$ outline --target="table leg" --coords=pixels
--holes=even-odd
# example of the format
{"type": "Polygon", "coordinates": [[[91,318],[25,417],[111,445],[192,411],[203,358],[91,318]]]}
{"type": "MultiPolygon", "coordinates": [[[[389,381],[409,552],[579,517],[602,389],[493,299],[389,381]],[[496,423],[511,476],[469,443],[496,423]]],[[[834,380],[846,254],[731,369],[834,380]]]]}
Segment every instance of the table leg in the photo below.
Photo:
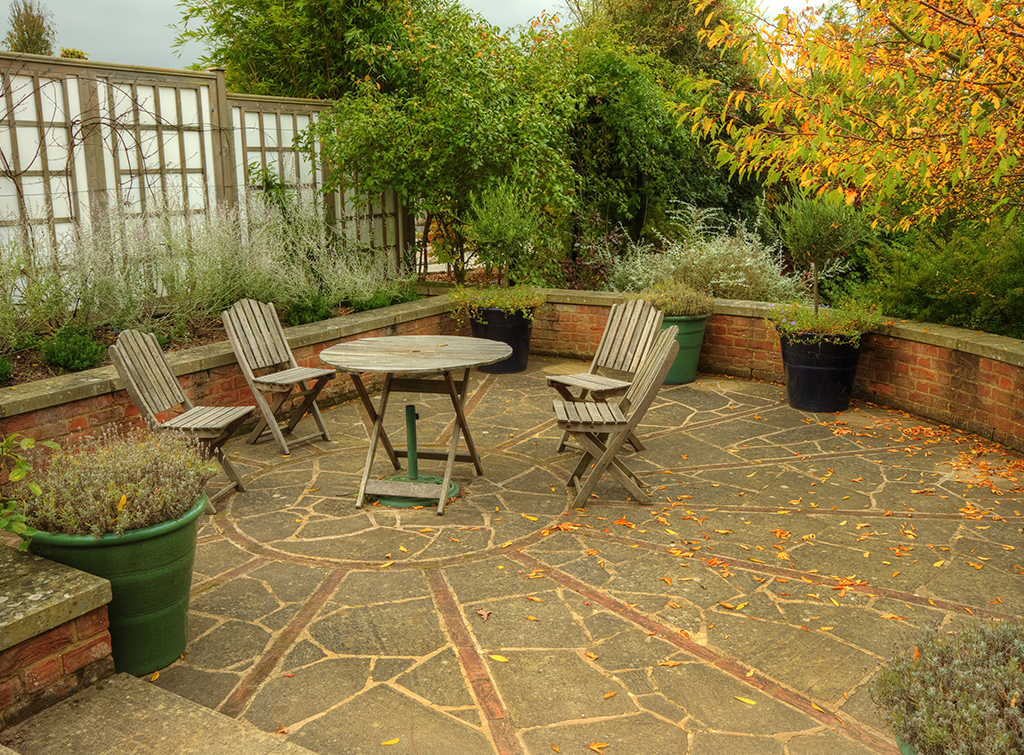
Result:
{"type": "Polygon", "coordinates": [[[457,427],[461,428],[462,434],[465,439],[468,451],[474,464],[478,477],[483,475],[482,463],[475,447],[468,425],[464,410],[465,401],[468,390],[469,371],[467,368],[463,378],[461,390],[456,393],[456,387],[449,371],[444,374],[445,381],[452,400],[457,422],[457,427]]]}
{"type": "MultiPolygon", "coordinates": [[[[383,428],[383,423],[385,415],[393,377],[392,373],[387,372],[382,392],[379,411],[375,412],[375,420],[370,439],[370,443],[365,466],[357,495],[356,506],[360,510],[363,506],[366,489],[375,456],[378,440],[386,437],[383,428]]],[[[392,456],[396,469],[400,468],[397,462],[397,457],[392,456]]]]}
{"type": "MultiPolygon", "coordinates": [[[[370,421],[373,425],[377,425],[377,412],[373,406],[371,399],[359,375],[355,373],[350,373],[350,377],[362,402],[370,421]]],[[[402,470],[396,453],[382,426],[380,432],[380,440],[386,451],[392,464],[396,470],[402,470]]]]}

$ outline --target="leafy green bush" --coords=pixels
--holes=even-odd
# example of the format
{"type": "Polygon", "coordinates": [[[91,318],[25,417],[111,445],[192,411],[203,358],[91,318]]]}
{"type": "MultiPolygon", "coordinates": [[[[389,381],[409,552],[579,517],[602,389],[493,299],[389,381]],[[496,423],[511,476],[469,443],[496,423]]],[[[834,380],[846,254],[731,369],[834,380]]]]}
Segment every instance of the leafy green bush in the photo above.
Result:
{"type": "Polygon", "coordinates": [[[333,315],[323,295],[310,290],[289,304],[284,314],[285,321],[294,326],[317,322],[327,319],[333,315]]]}
{"type": "Polygon", "coordinates": [[[196,503],[206,484],[217,472],[217,465],[206,459],[197,441],[169,433],[152,434],[137,431],[119,437],[110,431],[84,441],[81,448],[55,452],[35,479],[39,492],[25,503],[21,512],[32,527],[50,533],[89,535],[118,534],[176,519],[190,510],[196,503]]]}
{"type": "Polygon", "coordinates": [[[13,363],[8,359],[4,357],[0,357],[0,383],[3,383],[10,379],[13,372],[13,363]]]}
{"type": "Polygon", "coordinates": [[[100,366],[107,348],[98,342],[92,335],[77,328],[65,327],[49,338],[43,341],[40,347],[43,359],[49,364],[73,372],[100,366]]]}
{"type": "Polygon", "coordinates": [[[1024,339],[1024,232],[1017,228],[1006,230],[990,228],[979,231],[964,227],[943,238],[933,233],[918,233],[872,251],[870,269],[871,279],[864,287],[865,293],[879,303],[881,309],[891,316],[960,327],[1024,339]]]}
{"type": "Polygon", "coordinates": [[[897,737],[916,748],[920,755],[1018,755],[1024,748],[1024,628],[1008,623],[969,625],[964,631],[947,635],[928,629],[912,654],[894,657],[870,685],[871,696],[897,737]]]}
{"type": "MultiPolygon", "coordinates": [[[[34,496],[41,494],[41,489],[35,481],[27,478],[33,469],[26,456],[34,447],[37,441],[14,433],[0,440],[0,470],[7,474],[8,488],[19,487],[18,492],[24,494],[21,499],[7,495],[6,489],[0,499],[0,531],[10,532],[23,538],[18,550],[27,550],[29,538],[36,533],[21,510],[24,506],[24,495],[34,496]]],[[[55,450],[60,447],[50,441],[44,441],[39,444],[55,450]]]]}

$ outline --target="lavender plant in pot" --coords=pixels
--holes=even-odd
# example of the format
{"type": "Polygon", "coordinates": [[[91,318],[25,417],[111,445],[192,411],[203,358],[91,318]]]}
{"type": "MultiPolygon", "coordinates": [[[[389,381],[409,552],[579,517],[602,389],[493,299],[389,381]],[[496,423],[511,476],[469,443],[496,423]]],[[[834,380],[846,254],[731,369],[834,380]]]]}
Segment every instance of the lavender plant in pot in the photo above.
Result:
{"type": "Polygon", "coordinates": [[[929,629],[913,649],[892,657],[869,686],[871,696],[884,721],[891,727],[902,755],[1018,755],[1024,751],[1024,627],[1008,622],[973,624],[956,633],[929,629]]]}
{"type": "Polygon", "coordinates": [[[141,675],[168,665],[185,650],[189,598],[196,544],[197,522],[206,505],[205,485],[219,469],[193,440],[168,433],[134,431],[122,436],[109,431],[87,440],[73,450],[57,450],[46,459],[16,509],[33,532],[20,533],[33,553],[109,580],[113,596],[108,611],[113,659],[117,671],[141,675]]]}
{"type": "Polygon", "coordinates": [[[662,330],[674,325],[678,328],[677,340],[679,351],[665,380],[665,384],[682,384],[691,382],[695,379],[707,321],[714,309],[714,298],[681,282],[667,282],[650,287],[630,296],[648,300],[664,314],[662,330]]]}

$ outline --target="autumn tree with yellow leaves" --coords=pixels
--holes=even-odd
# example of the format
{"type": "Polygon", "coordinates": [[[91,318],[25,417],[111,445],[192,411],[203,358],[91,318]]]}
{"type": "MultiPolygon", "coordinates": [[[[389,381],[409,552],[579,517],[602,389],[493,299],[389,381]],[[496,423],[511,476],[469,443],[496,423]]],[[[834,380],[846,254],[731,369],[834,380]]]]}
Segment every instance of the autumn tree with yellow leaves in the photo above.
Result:
{"type": "Polygon", "coordinates": [[[717,141],[720,161],[741,176],[758,175],[768,182],[790,180],[809,191],[865,206],[891,227],[908,228],[915,224],[965,218],[1011,223],[1024,201],[1024,4],[1019,0],[859,0],[847,10],[834,6],[820,21],[813,12],[782,14],[773,23],[754,17],[743,27],[710,18],[699,1],[694,8],[708,20],[705,38],[710,47],[744,45],[748,59],[761,71],[761,92],[734,89],[723,99],[711,83],[701,104],[679,108],[682,119],[717,141]]]}

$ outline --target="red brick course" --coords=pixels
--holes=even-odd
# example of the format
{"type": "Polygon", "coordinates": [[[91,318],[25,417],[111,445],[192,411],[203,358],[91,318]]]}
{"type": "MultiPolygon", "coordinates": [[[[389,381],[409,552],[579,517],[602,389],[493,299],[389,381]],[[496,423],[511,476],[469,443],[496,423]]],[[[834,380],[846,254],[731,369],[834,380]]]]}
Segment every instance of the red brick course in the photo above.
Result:
{"type": "Polygon", "coordinates": [[[113,672],[106,605],[92,611],[0,653],[0,729],[10,726],[67,697],[113,672]]]}

